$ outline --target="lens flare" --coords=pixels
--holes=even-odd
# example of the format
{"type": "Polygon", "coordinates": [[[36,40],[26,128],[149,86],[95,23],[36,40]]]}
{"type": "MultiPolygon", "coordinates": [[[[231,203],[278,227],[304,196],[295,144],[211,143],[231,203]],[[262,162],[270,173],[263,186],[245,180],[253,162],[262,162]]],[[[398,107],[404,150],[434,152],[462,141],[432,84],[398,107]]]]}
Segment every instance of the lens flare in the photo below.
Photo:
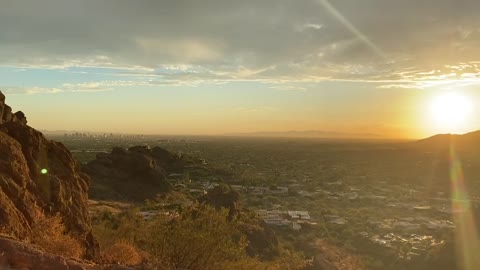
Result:
{"type": "Polygon", "coordinates": [[[44,168],[42,170],[41,168],[41,173],[45,175],[46,174],[48,173],[48,170],[44,168]]]}
{"type": "Polygon", "coordinates": [[[318,2],[336,19],[345,27],[357,38],[376,54],[388,62],[390,61],[384,52],[364,34],[344,16],[327,0],[319,0],[318,2]]]}
{"type": "Polygon", "coordinates": [[[470,270],[479,269],[480,263],[480,258],[478,254],[480,246],[479,245],[477,229],[474,219],[471,207],[471,203],[465,186],[463,171],[460,159],[457,155],[453,141],[450,146],[450,176],[452,192],[452,204],[451,204],[454,223],[455,223],[455,238],[457,258],[462,265],[461,269],[470,270]]]}

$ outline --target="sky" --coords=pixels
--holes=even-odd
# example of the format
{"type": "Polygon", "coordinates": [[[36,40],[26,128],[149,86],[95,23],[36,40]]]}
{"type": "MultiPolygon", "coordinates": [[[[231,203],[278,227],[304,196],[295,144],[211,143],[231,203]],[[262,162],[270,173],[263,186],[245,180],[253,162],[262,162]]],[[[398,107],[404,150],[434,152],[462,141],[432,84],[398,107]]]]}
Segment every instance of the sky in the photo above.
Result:
{"type": "Polygon", "coordinates": [[[219,134],[316,130],[355,134],[369,134],[384,138],[419,138],[439,133],[472,131],[480,128],[480,118],[474,118],[480,99],[480,1],[474,0],[252,0],[147,0],[79,0],[0,0],[0,90],[7,95],[7,104],[26,113],[30,125],[41,130],[67,130],[153,134],[219,134]],[[465,97],[471,109],[467,118],[453,128],[441,123],[430,110],[437,97],[452,93],[465,97]]]}

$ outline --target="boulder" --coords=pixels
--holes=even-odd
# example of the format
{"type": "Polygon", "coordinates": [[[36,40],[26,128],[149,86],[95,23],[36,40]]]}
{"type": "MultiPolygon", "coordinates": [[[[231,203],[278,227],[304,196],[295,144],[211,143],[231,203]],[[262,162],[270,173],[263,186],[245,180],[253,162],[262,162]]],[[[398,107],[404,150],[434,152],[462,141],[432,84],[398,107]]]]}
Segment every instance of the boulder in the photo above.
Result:
{"type": "Polygon", "coordinates": [[[13,121],[25,125],[27,124],[27,120],[25,114],[21,111],[19,111],[13,114],[13,121]]]}
{"type": "Polygon", "coordinates": [[[5,103],[6,98],[4,94],[0,91],[0,125],[6,123],[13,121],[16,122],[26,125],[27,124],[27,120],[25,114],[21,111],[19,111],[14,114],[12,114],[12,108],[5,103]]]}

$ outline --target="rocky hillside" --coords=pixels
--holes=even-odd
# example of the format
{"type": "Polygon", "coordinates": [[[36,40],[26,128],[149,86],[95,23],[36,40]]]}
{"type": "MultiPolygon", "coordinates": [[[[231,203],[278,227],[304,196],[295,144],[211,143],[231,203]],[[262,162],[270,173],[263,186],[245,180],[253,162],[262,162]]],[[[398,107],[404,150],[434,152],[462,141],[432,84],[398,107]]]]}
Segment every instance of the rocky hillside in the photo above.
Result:
{"type": "Polygon", "coordinates": [[[91,194],[94,199],[111,199],[124,200],[143,201],[147,198],[153,198],[156,194],[169,191],[171,187],[169,183],[166,179],[169,173],[176,172],[182,172],[188,161],[159,147],[150,148],[142,146],[137,146],[127,149],[115,147],[111,153],[102,153],[97,155],[96,159],[90,162],[84,167],[84,171],[92,178],[92,189],[91,194]]]}
{"type": "Polygon", "coordinates": [[[60,215],[68,233],[76,237],[81,243],[86,258],[92,258],[95,254],[97,245],[92,233],[90,220],[87,209],[89,182],[89,177],[80,172],[79,166],[70,153],[61,143],[47,140],[41,133],[26,125],[26,119],[23,113],[12,117],[11,108],[6,106],[4,96],[0,94],[0,115],[2,119],[0,123],[0,232],[21,240],[29,240],[31,236],[32,226],[35,221],[43,216],[60,215]]]}

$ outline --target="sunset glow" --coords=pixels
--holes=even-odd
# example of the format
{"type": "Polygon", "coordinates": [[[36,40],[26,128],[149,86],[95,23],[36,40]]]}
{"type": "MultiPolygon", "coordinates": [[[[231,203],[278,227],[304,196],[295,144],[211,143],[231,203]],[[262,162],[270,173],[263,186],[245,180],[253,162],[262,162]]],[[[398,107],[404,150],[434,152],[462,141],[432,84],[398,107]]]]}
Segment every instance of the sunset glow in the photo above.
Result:
{"type": "Polygon", "coordinates": [[[28,5],[9,0],[8,8],[0,11],[2,33],[6,33],[0,44],[0,90],[7,95],[11,107],[23,107],[30,123],[46,131],[74,131],[139,134],[190,135],[219,135],[267,133],[282,134],[286,132],[325,134],[339,138],[400,139],[418,139],[441,133],[464,133],[480,129],[480,118],[472,117],[480,99],[480,52],[478,48],[479,1],[460,5],[450,0],[436,8],[438,1],[430,0],[421,5],[407,1],[375,0],[360,4],[348,0],[278,1],[257,2],[193,1],[144,1],[140,4],[129,1],[94,1],[79,5],[82,10],[95,10],[87,17],[81,16],[68,1],[51,0],[48,4],[34,2],[28,5]],[[465,14],[465,20],[453,26],[449,23],[458,19],[454,14],[465,14]],[[158,16],[159,12],[165,12],[174,16],[158,16]]]}

